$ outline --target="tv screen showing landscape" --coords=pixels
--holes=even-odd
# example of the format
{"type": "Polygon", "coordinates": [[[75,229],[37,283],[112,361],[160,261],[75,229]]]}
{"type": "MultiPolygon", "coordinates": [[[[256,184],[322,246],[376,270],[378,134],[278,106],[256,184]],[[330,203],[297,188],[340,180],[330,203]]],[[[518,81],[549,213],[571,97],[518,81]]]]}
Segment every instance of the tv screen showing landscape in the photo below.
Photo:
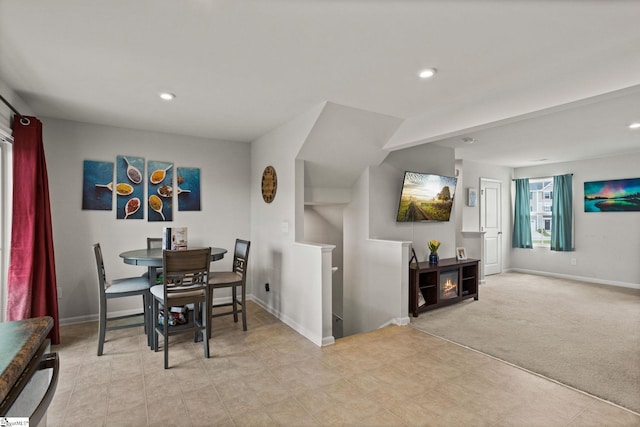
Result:
{"type": "Polygon", "coordinates": [[[454,197],[455,190],[457,182],[457,178],[426,173],[412,172],[408,171],[404,173],[404,178],[396,221],[402,222],[447,221],[450,219],[454,197]]]}

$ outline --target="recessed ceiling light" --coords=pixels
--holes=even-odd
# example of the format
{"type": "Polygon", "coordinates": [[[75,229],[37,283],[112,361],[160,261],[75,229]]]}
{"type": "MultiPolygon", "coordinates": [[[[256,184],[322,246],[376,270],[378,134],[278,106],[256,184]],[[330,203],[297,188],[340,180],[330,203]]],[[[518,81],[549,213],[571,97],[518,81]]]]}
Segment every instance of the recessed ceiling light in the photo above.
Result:
{"type": "Polygon", "coordinates": [[[176,96],[175,94],[167,92],[163,92],[159,95],[161,99],[166,100],[171,100],[175,98],[176,96]]]}
{"type": "Polygon", "coordinates": [[[640,122],[633,122],[635,123],[631,123],[629,126],[630,129],[639,129],[640,127],[640,122]]]}
{"type": "Polygon", "coordinates": [[[419,72],[419,77],[423,79],[427,79],[433,77],[437,72],[438,71],[434,68],[428,68],[419,72]]]}

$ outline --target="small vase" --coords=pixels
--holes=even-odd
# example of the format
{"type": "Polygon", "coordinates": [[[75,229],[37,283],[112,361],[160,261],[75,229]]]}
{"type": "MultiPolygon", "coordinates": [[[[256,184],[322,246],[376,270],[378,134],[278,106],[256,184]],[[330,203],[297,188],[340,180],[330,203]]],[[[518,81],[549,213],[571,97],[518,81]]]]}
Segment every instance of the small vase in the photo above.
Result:
{"type": "Polygon", "coordinates": [[[439,261],[439,257],[437,253],[438,252],[431,252],[429,256],[429,264],[432,265],[437,265],[439,261]]]}

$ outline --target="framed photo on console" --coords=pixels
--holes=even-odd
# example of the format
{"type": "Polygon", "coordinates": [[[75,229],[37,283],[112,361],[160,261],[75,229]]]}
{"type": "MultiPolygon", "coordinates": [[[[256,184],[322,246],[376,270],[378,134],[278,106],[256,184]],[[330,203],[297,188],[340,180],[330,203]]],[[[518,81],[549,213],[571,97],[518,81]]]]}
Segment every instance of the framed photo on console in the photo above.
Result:
{"type": "Polygon", "coordinates": [[[466,249],[463,247],[460,247],[456,248],[456,256],[457,260],[466,260],[467,258],[466,249]]]}

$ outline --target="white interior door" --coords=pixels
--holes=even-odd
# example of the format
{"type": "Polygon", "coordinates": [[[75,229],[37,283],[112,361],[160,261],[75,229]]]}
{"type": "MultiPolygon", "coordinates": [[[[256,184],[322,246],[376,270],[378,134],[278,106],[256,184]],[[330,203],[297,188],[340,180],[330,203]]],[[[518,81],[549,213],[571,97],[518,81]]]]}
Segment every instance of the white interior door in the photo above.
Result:
{"type": "Polygon", "coordinates": [[[484,231],[484,275],[498,274],[502,272],[502,255],[501,250],[502,246],[501,211],[501,182],[499,181],[481,178],[480,187],[481,187],[480,204],[480,211],[481,231],[484,231]]]}

